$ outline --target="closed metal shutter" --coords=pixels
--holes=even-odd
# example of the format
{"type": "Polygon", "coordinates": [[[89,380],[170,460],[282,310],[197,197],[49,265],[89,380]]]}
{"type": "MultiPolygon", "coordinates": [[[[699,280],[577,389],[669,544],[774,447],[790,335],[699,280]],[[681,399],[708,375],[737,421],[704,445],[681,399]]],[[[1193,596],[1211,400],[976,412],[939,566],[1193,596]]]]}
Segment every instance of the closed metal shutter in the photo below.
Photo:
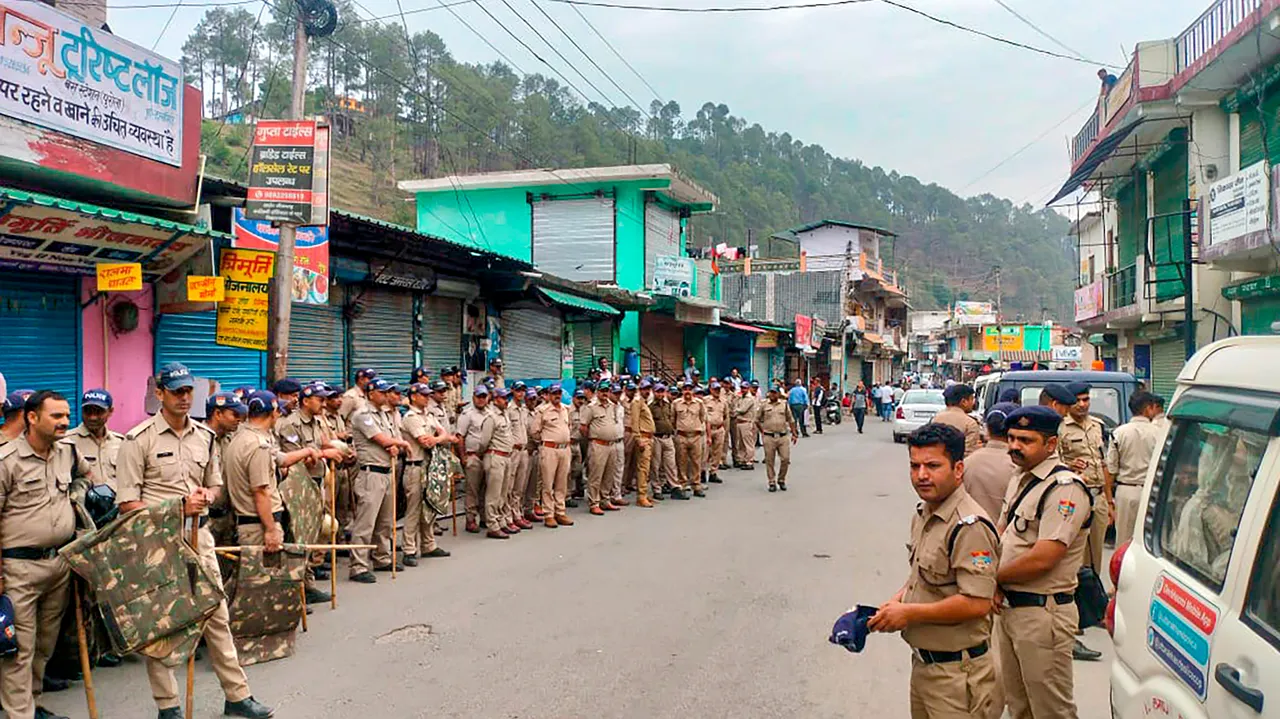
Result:
{"type": "Polygon", "coordinates": [[[652,287],[653,275],[657,257],[662,256],[679,256],[681,228],[678,214],[650,200],[645,206],[645,287],[652,287]]]}
{"type": "Polygon", "coordinates": [[[1122,269],[1134,264],[1146,241],[1147,215],[1146,194],[1146,175],[1142,172],[1134,172],[1129,183],[1116,193],[1117,209],[1117,268],[1122,269]]]}
{"type": "MultiPolygon", "coordinates": [[[[54,390],[68,399],[74,414],[77,410],[81,392],[81,350],[80,311],[77,293],[78,278],[45,274],[35,275],[5,272],[0,274],[0,368],[3,372],[9,389],[54,390]]],[[[72,417],[73,425],[79,421],[72,417]]]]}
{"type": "Polygon", "coordinates": [[[380,288],[366,288],[349,287],[348,294],[354,304],[350,321],[351,359],[353,369],[370,367],[389,381],[401,384],[407,383],[414,367],[413,338],[413,294],[380,288]]]}
{"type": "MultiPolygon", "coordinates": [[[[1240,168],[1248,167],[1264,159],[1264,148],[1261,122],[1256,99],[1240,104],[1239,143],[1240,168]]],[[[1262,116],[1266,119],[1268,131],[1267,146],[1271,153],[1271,161],[1274,165],[1280,157],[1280,144],[1272,138],[1280,115],[1280,93],[1273,90],[1263,100],[1262,116]]]]}
{"type": "Polygon", "coordinates": [[[1188,193],[1188,155],[1185,130],[1180,128],[1170,133],[1169,139],[1174,145],[1153,166],[1153,188],[1152,253],[1155,263],[1156,286],[1154,290],[1157,300],[1161,301],[1181,296],[1184,292],[1183,277],[1188,270],[1178,266],[1184,259],[1184,218],[1180,213],[1185,212],[1188,193]]]}
{"type": "MultiPolygon", "coordinates": [[[[290,325],[288,375],[304,383],[315,380],[321,380],[334,385],[343,385],[346,373],[344,369],[345,342],[343,328],[342,307],[338,305],[315,305],[295,303],[292,307],[290,325]]],[[[335,292],[330,297],[340,294],[335,292]]]]}
{"type": "Polygon", "coordinates": [[[1185,348],[1182,339],[1157,342],[1151,343],[1151,375],[1150,386],[1152,391],[1166,400],[1170,401],[1176,388],[1176,379],[1185,364],[1185,348]]]}
{"type": "Polygon", "coordinates": [[[752,379],[760,382],[762,386],[767,384],[770,380],[770,371],[771,355],[773,351],[771,348],[756,348],[753,353],[753,360],[748,379],[752,379]]]}
{"type": "Polygon", "coordinates": [[[170,362],[179,362],[187,366],[193,376],[217,380],[219,391],[230,391],[242,386],[265,387],[266,353],[261,351],[219,345],[215,343],[216,327],[216,312],[195,313],[165,314],[160,316],[155,335],[156,368],[170,362]]]}
{"type": "Polygon", "coordinates": [[[642,350],[641,363],[642,373],[655,375],[669,381],[683,378],[684,354],[683,327],[672,318],[665,315],[646,313],[641,316],[641,340],[642,350]]]}
{"type": "Polygon", "coordinates": [[[510,381],[521,380],[559,379],[561,375],[562,349],[562,320],[559,314],[533,309],[510,309],[502,312],[502,353],[504,364],[504,374],[510,381]]]}
{"type": "Polygon", "coordinates": [[[535,201],[532,206],[533,228],[532,261],[540,270],[563,278],[580,281],[615,281],[615,210],[613,197],[593,198],[584,199],[546,200],[535,201]]]}
{"type": "Polygon", "coordinates": [[[574,341],[574,356],[573,371],[575,377],[585,378],[591,370],[597,367],[600,358],[605,358],[612,362],[613,354],[613,322],[606,320],[592,322],[583,321],[571,323],[571,330],[574,341]]]}
{"type": "Polygon", "coordinates": [[[443,367],[461,364],[461,335],[463,323],[463,308],[461,299],[435,296],[424,296],[421,301],[421,318],[422,364],[436,376],[443,367]]]}

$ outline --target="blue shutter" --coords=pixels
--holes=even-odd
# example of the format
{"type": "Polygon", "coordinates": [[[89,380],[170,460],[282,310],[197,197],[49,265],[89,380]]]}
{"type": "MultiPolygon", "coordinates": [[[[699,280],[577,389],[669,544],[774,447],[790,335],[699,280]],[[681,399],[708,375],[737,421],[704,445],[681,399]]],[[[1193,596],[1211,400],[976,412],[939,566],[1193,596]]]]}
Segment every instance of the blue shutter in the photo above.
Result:
{"type": "MultiPolygon", "coordinates": [[[[31,274],[4,272],[0,274],[0,370],[4,375],[9,389],[55,390],[66,397],[76,416],[81,392],[81,348],[80,313],[77,289],[78,278],[48,274],[31,274]]],[[[77,416],[72,417],[73,427],[78,421],[77,416]]]]}
{"type": "Polygon", "coordinates": [[[410,293],[374,287],[365,288],[349,287],[348,291],[353,310],[353,317],[350,321],[351,361],[353,371],[362,368],[374,368],[380,377],[402,385],[407,384],[414,368],[413,336],[414,332],[413,297],[410,293]]]}
{"type": "Polygon", "coordinates": [[[215,344],[216,312],[162,314],[156,330],[155,343],[156,369],[169,362],[180,362],[188,367],[193,376],[217,380],[220,390],[229,391],[241,386],[263,387],[265,383],[266,365],[266,352],[219,345],[215,344]]]}

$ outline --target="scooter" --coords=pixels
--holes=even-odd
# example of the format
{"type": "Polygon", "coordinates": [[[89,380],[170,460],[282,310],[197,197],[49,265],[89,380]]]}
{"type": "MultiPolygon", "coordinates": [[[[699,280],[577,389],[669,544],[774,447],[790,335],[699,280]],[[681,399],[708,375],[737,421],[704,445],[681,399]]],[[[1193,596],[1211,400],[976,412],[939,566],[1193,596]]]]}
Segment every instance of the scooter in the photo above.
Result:
{"type": "Polygon", "coordinates": [[[838,399],[833,398],[827,400],[822,408],[824,421],[830,424],[841,424],[843,416],[843,410],[838,399]]]}

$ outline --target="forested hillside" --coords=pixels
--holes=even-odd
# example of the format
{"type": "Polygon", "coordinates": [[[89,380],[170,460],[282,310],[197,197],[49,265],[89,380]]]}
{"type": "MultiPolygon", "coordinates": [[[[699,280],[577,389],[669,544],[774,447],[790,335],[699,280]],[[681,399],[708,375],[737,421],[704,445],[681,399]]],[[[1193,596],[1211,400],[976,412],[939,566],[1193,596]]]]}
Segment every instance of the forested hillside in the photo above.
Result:
{"type": "MultiPolygon", "coordinates": [[[[694,222],[693,242],[746,245],[748,232],[757,237],[817,219],[846,219],[888,227],[901,235],[888,257],[905,273],[916,309],[937,308],[955,299],[994,300],[992,269],[1001,266],[1004,311],[1009,318],[1069,320],[1076,267],[1065,219],[1059,214],[987,195],[962,199],[944,188],[850,159],[834,157],[821,147],[734,116],[726,105],[708,101],[690,115],[674,102],[654,99],[646,109],[586,103],[564,80],[537,74],[520,75],[505,61],[479,66],[454,61],[441,37],[424,31],[408,37],[399,22],[362,20],[350,6],[342,6],[340,28],[331,38],[313,40],[309,63],[308,112],[335,117],[334,197],[337,206],[412,225],[412,206],[394,186],[399,179],[509,169],[668,162],[721,197],[719,211],[694,222]]],[[[293,21],[282,14],[290,5],[272,3],[272,10],[257,16],[243,9],[210,9],[182,48],[189,81],[202,88],[206,100],[203,142],[211,174],[242,180],[247,176],[248,128],[221,120],[244,109],[259,117],[282,117],[288,105],[293,21]]]]}

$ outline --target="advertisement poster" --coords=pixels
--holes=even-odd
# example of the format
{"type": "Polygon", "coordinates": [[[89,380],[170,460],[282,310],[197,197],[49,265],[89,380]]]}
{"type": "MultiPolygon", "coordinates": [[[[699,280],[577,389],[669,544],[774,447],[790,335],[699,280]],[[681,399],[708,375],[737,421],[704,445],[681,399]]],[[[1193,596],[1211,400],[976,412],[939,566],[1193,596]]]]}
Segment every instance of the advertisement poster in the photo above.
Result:
{"type": "Polygon", "coordinates": [[[974,325],[989,324],[996,321],[995,311],[992,303],[985,302],[957,301],[954,306],[954,314],[957,321],[963,325],[974,325]]]}
{"type": "MultiPolygon", "coordinates": [[[[294,274],[291,289],[293,301],[298,303],[328,305],[330,281],[328,227],[303,226],[296,229],[294,264],[294,274]]],[[[255,249],[277,252],[279,244],[279,228],[272,226],[270,222],[248,219],[243,209],[235,207],[233,217],[233,247],[240,249],[255,249]]]]}
{"type": "Polygon", "coordinates": [[[175,241],[173,231],[100,217],[92,217],[56,207],[17,204],[0,211],[0,266],[26,270],[95,274],[96,265],[103,262],[142,262],[145,274],[165,274],[208,243],[208,237],[192,234],[180,234],[175,241]]]}
{"type": "Polygon", "coordinates": [[[1025,349],[1023,327],[1019,325],[1002,327],[990,326],[984,327],[983,340],[983,350],[991,352],[1000,351],[1021,351],[1025,349]]]}
{"type": "Polygon", "coordinates": [[[317,126],[315,120],[264,120],[257,123],[254,132],[246,208],[246,215],[251,219],[302,225],[311,223],[312,211],[317,126]]]}
{"type": "Polygon", "coordinates": [[[1099,280],[1075,290],[1074,299],[1074,317],[1076,321],[1088,319],[1101,314],[1103,306],[1103,281],[1099,280]]]}
{"type": "Polygon", "coordinates": [[[175,166],[182,165],[182,70],[179,64],[126,41],[107,31],[92,27],[43,3],[0,1],[0,69],[0,114],[175,166]]]}
{"type": "Polygon", "coordinates": [[[229,248],[221,251],[219,273],[224,279],[224,301],[218,304],[215,342],[220,345],[231,346],[263,351],[267,349],[269,317],[269,284],[274,272],[275,253],[266,251],[229,248]]]}
{"type": "Polygon", "coordinates": [[[679,297],[688,297],[692,294],[696,268],[692,258],[672,256],[657,256],[655,260],[652,281],[650,289],[654,294],[661,294],[679,297]]]}
{"type": "Polygon", "coordinates": [[[812,318],[804,315],[795,315],[795,336],[794,340],[796,348],[805,349],[811,349],[812,325],[812,318]]]}

